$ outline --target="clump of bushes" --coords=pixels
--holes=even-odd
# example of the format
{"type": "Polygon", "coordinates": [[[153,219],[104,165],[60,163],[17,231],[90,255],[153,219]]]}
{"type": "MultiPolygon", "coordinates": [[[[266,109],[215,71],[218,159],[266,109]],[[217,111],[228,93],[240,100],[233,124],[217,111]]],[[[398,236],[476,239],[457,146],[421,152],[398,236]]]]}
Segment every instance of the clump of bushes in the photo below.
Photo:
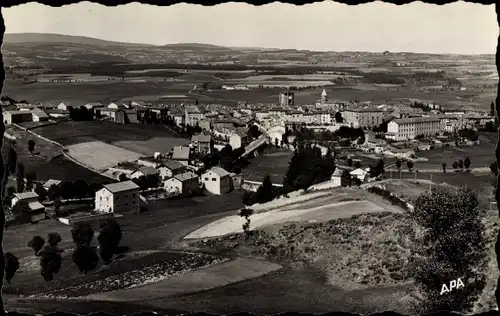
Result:
{"type": "Polygon", "coordinates": [[[368,188],[369,193],[370,192],[378,195],[389,201],[392,204],[396,206],[402,207],[404,210],[408,210],[408,206],[407,202],[404,201],[398,197],[394,195],[389,191],[375,186],[368,188]]]}

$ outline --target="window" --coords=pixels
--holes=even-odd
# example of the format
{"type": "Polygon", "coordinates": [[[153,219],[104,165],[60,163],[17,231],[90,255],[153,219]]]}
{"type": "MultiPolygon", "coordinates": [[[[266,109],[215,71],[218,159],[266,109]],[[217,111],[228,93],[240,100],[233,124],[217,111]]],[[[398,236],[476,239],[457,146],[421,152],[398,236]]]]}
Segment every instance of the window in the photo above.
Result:
{"type": "Polygon", "coordinates": [[[209,181],[209,178],[207,177],[204,178],[205,181],[209,181]]]}
{"type": "Polygon", "coordinates": [[[135,192],[133,195],[132,193],[132,197],[135,198],[136,196],[135,192]]]}
{"type": "Polygon", "coordinates": [[[115,199],[117,202],[119,200],[119,196],[118,195],[115,199]]]}
{"type": "Polygon", "coordinates": [[[215,181],[216,181],[216,178],[213,178],[210,180],[215,181]]]}
{"type": "Polygon", "coordinates": [[[128,203],[125,203],[124,206],[128,206],[128,203]]]}
{"type": "Polygon", "coordinates": [[[133,204],[136,204],[136,201],[133,201],[133,204]]]}

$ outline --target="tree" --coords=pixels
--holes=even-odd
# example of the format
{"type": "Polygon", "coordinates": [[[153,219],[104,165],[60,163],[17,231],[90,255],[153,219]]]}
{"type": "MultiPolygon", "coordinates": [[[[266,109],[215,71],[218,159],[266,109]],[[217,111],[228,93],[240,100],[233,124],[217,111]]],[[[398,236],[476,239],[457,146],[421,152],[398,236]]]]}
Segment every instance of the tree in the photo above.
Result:
{"type": "Polygon", "coordinates": [[[343,123],[343,119],[342,115],[339,111],[335,113],[335,119],[336,123],[343,123]]]}
{"type": "Polygon", "coordinates": [[[396,166],[398,170],[399,173],[401,170],[402,163],[401,162],[399,159],[397,159],[396,164],[396,166]]]}
{"type": "Polygon", "coordinates": [[[60,235],[58,233],[54,232],[50,233],[49,232],[47,239],[48,244],[52,247],[56,247],[62,240],[60,235]]]}
{"type": "Polygon", "coordinates": [[[8,284],[10,284],[12,279],[14,276],[17,270],[19,269],[20,265],[18,258],[10,252],[6,252],[4,258],[5,256],[5,280],[6,280],[8,284]]]}
{"type": "Polygon", "coordinates": [[[490,104],[490,116],[494,117],[496,113],[495,106],[494,102],[492,101],[490,104]]]}
{"type": "Polygon", "coordinates": [[[89,246],[77,246],[74,251],[72,257],[73,261],[77,266],[80,273],[86,274],[92,270],[96,269],[99,261],[99,257],[97,253],[97,248],[89,246]]]}
{"type": "Polygon", "coordinates": [[[101,230],[99,235],[97,238],[100,248],[100,252],[101,258],[107,265],[111,260],[113,255],[117,252],[122,236],[121,228],[117,222],[113,219],[109,219],[101,223],[101,230]]]}
{"type": "Polygon", "coordinates": [[[240,216],[245,218],[245,222],[242,226],[245,235],[245,239],[248,239],[250,236],[250,222],[251,224],[250,216],[254,213],[253,209],[245,208],[243,209],[241,209],[239,213],[240,216]]]}
{"type": "Polygon", "coordinates": [[[356,161],[356,163],[354,165],[356,169],[358,169],[362,167],[361,162],[360,161],[356,161]]]}
{"type": "Polygon", "coordinates": [[[40,251],[43,247],[45,243],[45,241],[41,236],[37,235],[33,237],[32,238],[27,245],[34,250],[35,254],[36,255],[38,256],[40,251]]]}
{"type": "Polygon", "coordinates": [[[10,145],[7,159],[7,163],[10,174],[15,174],[16,170],[17,162],[17,153],[13,146],[11,146],[10,145]]]}
{"type": "Polygon", "coordinates": [[[353,163],[353,160],[350,158],[348,158],[347,161],[347,165],[350,167],[352,167],[353,163]]]}
{"type": "Polygon", "coordinates": [[[243,198],[243,204],[247,206],[252,205],[256,203],[256,193],[251,191],[244,191],[243,198]]]}
{"type": "Polygon", "coordinates": [[[122,173],[122,174],[119,175],[119,180],[120,182],[127,181],[128,179],[126,175],[122,173]]]}
{"type": "Polygon", "coordinates": [[[446,166],[447,166],[446,162],[442,162],[442,169],[444,174],[446,171],[446,166]]]}
{"type": "Polygon", "coordinates": [[[72,182],[70,187],[72,192],[71,197],[74,198],[84,198],[90,195],[90,191],[89,186],[84,179],[77,179],[72,182]]]}
{"type": "Polygon", "coordinates": [[[256,197],[257,203],[261,203],[260,204],[268,202],[273,200],[274,198],[273,186],[269,175],[268,175],[264,177],[262,184],[258,189],[256,193],[256,197]]]}
{"type": "Polygon", "coordinates": [[[471,164],[471,161],[469,157],[466,157],[463,163],[465,167],[466,171],[467,169],[468,171],[471,164]]]}
{"type": "Polygon", "coordinates": [[[458,167],[461,169],[463,169],[464,165],[464,163],[462,159],[461,158],[458,162],[458,167]]]}
{"type": "Polygon", "coordinates": [[[341,186],[345,187],[349,186],[350,187],[352,183],[352,178],[350,172],[348,170],[344,170],[341,175],[341,186]]]}
{"type": "Polygon", "coordinates": [[[414,166],[414,165],[413,161],[409,160],[407,162],[407,167],[409,171],[410,172],[411,172],[414,166]]]}
{"type": "Polygon", "coordinates": [[[41,269],[41,274],[46,282],[49,282],[53,280],[55,274],[59,272],[61,265],[62,258],[57,247],[45,246],[40,255],[41,259],[40,261],[41,269]]]}
{"type": "Polygon", "coordinates": [[[31,155],[32,153],[33,155],[33,152],[35,148],[35,141],[32,139],[31,138],[28,142],[28,149],[31,155]]]}
{"type": "Polygon", "coordinates": [[[489,167],[492,173],[496,176],[498,175],[498,166],[496,161],[492,163],[491,163],[489,167]]]}
{"type": "Polygon", "coordinates": [[[16,178],[17,192],[20,193],[24,192],[25,184],[24,177],[25,173],[24,175],[25,168],[24,170],[24,165],[20,163],[18,163],[17,167],[16,178]]]}
{"type": "Polygon", "coordinates": [[[413,227],[417,227],[412,235],[415,241],[410,263],[410,272],[413,277],[423,296],[422,307],[422,313],[430,313],[442,310],[468,313],[484,288],[485,282],[484,274],[476,272],[485,269],[487,255],[485,229],[482,223],[482,218],[477,195],[474,191],[463,187],[455,194],[441,187],[437,187],[429,192],[424,193],[416,199],[414,210],[409,212],[413,227]],[[449,284],[450,280],[456,280],[460,278],[466,286],[440,296],[443,284],[449,284]],[[417,230],[422,233],[416,234],[417,230]]]}
{"type": "Polygon", "coordinates": [[[37,183],[37,185],[35,187],[34,191],[38,196],[38,200],[40,201],[44,201],[47,197],[47,192],[41,183],[37,183]]]}
{"type": "Polygon", "coordinates": [[[458,169],[459,165],[457,161],[454,161],[452,165],[453,170],[454,169],[458,169]]]}
{"type": "Polygon", "coordinates": [[[91,225],[87,223],[76,223],[71,231],[73,241],[77,247],[82,246],[89,246],[91,243],[94,237],[94,231],[91,225]]]}
{"type": "Polygon", "coordinates": [[[279,148],[279,142],[278,138],[275,138],[275,147],[278,148],[279,148]]]}

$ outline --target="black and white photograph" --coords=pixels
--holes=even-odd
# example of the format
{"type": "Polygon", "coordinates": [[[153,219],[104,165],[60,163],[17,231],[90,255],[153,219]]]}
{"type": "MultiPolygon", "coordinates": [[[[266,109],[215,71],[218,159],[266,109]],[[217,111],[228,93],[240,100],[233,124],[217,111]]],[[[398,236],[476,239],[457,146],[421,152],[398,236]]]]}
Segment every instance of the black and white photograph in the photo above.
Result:
{"type": "Polygon", "coordinates": [[[448,310],[464,315],[498,310],[496,292],[500,285],[500,267],[495,249],[500,227],[497,187],[498,165],[495,152],[499,136],[497,93],[499,79],[495,58],[500,31],[494,6],[461,1],[440,5],[418,2],[396,5],[379,1],[352,6],[327,0],[301,5],[276,2],[260,6],[231,2],[210,6],[182,3],[161,7],[137,2],[112,7],[86,1],[57,7],[31,2],[0,9],[6,27],[1,50],[5,73],[0,103],[2,110],[2,181],[1,218],[6,218],[1,240],[5,264],[0,263],[3,310],[37,315],[54,312],[131,314],[141,312],[175,315],[201,312],[219,314],[246,312],[258,314],[344,312],[367,315],[391,310],[407,316],[448,310]]]}

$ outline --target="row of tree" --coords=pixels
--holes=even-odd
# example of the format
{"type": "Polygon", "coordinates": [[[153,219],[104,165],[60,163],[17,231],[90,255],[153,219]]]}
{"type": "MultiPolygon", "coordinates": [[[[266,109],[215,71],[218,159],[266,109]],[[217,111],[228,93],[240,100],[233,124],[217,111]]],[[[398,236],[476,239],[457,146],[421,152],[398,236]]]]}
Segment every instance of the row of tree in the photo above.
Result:
{"type": "MultiPolygon", "coordinates": [[[[99,247],[99,255],[96,247],[91,245],[94,238],[94,231],[91,225],[87,223],[76,223],[71,231],[72,238],[75,246],[72,256],[73,261],[76,265],[80,273],[88,274],[87,273],[96,269],[100,259],[106,265],[110,263],[114,255],[129,249],[120,245],[122,234],[121,226],[113,219],[109,219],[101,222],[99,234],[97,240],[99,247]]],[[[46,282],[52,281],[61,268],[62,259],[61,254],[64,251],[58,248],[58,244],[62,241],[61,236],[57,233],[49,233],[47,237],[47,244],[44,238],[38,235],[31,238],[27,245],[34,250],[35,255],[40,257],[41,274],[46,282]]],[[[12,254],[6,254],[6,271],[5,277],[9,284],[19,267],[19,260],[12,254]]]]}
{"type": "MultiPolygon", "coordinates": [[[[466,170],[469,170],[471,163],[471,161],[469,157],[467,157],[463,160],[461,159],[453,162],[452,167],[455,170],[459,170],[463,171],[464,166],[466,170]]],[[[447,166],[446,162],[443,162],[442,165],[443,172],[446,172],[446,168],[447,166]]]]}

